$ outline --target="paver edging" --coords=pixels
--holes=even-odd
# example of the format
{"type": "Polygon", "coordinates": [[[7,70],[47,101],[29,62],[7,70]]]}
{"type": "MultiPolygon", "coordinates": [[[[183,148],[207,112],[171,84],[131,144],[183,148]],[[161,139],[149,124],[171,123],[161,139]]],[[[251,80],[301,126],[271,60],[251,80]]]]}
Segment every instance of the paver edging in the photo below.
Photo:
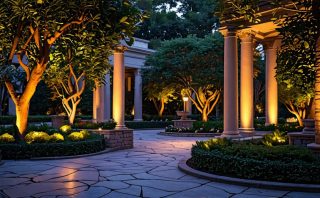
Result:
{"type": "Polygon", "coordinates": [[[31,158],[29,159],[34,161],[37,160],[51,160],[68,159],[79,158],[93,156],[102,154],[111,152],[119,150],[123,150],[123,148],[119,148],[115,147],[113,148],[107,148],[104,150],[98,152],[85,154],[79,155],[67,156],[63,156],[47,157],[39,157],[31,158]]]}
{"type": "Polygon", "coordinates": [[[293,183],[275,182],[267,181],[255,180],[236,178],[218,175],[208,173],[204,172],[194,169],[187,165],[187,160],[189,159],[181,159],[178,164],[178,168],[182,171],[188,174],[199,178],[206,179],[212,181],[224,183],[228,184],[239,185],[243,186],[261,188],[268,189],[283,190],[294,191],[315,192],[320,192],[320,185],[318,184],[301,184],[293,183]]]}
{"type": "Polygon", "coordinates": [[[222,134],[220,133],[189,133],[173,132],[159,132],[158,135],[168,136],[181,137],[214,137],[219,136],[222,134]]]}

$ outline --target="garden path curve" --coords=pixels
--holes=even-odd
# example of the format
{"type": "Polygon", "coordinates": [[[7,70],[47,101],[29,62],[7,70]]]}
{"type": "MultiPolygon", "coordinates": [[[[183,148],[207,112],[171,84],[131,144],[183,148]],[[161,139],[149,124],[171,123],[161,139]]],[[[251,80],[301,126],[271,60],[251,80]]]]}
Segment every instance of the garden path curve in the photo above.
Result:
{"type": "Polygon", "coordinates": [[[174,137],[162,136],[157,134],[160,130],[150,130],[146,131],[134,131],[135,140],[134,145],[134,149],[112,152],[94,156],[71,159],[30,161],[31,160],[17,161],[5,161],[4,165],[0,166],[0,197],[41,197],[45,198],[54,197],[86,197],[90,198],[99,197],[131,198],[132,197],[179,197],[183,198],[208,197],[215,197],[220,198],[229,197],[238,198],[269,197],[293,197],[320,198],[320,193],[310,193],[269,190],[230,185],[218,183],[196,178],[185,174],[177,169],[177,165],[180,159],[190,156],[190,149],[195,140],[203,140],[207,138],[174,137]]]}

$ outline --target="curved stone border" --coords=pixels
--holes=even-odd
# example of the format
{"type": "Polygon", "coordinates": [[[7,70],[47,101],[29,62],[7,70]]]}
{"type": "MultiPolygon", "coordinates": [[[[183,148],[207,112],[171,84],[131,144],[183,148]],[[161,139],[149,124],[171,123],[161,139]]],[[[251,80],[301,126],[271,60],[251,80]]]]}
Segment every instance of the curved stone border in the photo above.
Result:
{"type": "Polygon", "coordinates": [[[214,137],[219,136],[222,134],[220,133],[188,133],[172,132],[161,132],[157,134],[166,136],[183,137],[214,137]]]}
{"type": "MultiPolygon", "coordinates": [[[[93,156],[102,154],[111,152],[113,151],[122,150],[122,148],[118,148],[116,147],[114,148],[107,148],[104,150],[98,152],[85,154],[80,155],[64,156],[47,157],[40,157],[30,158],[30,160],[51,160],[68,159],[79,158],[93,156]]],[[[29,160],[27,159],[21,159],[24,160],[29,160]]]]}
{"type": "Polygon", "coordinates": [[[180,170],[190,175],[204,179],[224,183],[252,187],[269,189],[284,190],[295,191],[316,192],[320,192],[320,185],[316,184],[303,184],[289,183],[277,182],[265,181],[257,180],[243,179],[217,175],[204,172],[194,169],[187,165],[187,159],[184,159],[179,162],[178,167],[180,170]]]}

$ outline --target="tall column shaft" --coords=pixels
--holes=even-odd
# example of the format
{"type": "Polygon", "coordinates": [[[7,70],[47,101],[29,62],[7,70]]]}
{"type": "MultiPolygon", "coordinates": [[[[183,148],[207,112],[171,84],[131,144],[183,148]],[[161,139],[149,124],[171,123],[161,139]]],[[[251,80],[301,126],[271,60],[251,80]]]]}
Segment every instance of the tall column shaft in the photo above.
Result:
{"type": "Polygon", "coordinates": [[[142,81],[141,70],[139,69],[138,68],[135,72],[135,79],[134,86],[135,84],[134,91],[134,120],[137,121],[141,121],[143,120],[142,113],[142,81]]]}
{"type": "Polygon", "coordinates": [[[266,112],[265,110],[266,116],[266,125],[270,125],[273,124],[277,125],[278,123],[278,88],[276,78],[276,70],[277,62],[276,64],[277,54],[277,49],[280,45],[280,40],[278,39],[273,39],[273,40],[265,42],[264,49],[265,47],[266,61],[266,75],[265,79],[266,83],[266,102],[265,106],[266,112]]]}
{"type": "Polygon", "coordinates": [[[105,87],[104,92],[105,90],[104,101],[104,109],[105,107],[104,114],[104,120],[106,121],[111,119],[111,86],[110,77],[110,73],[107,73],[105,77],[105,87]]]}
{"type": "Polygon", "coordinates": [[[247,133],[253,132],[254,128],[254,100],[253,69],[253,35],[249,33],[244,33],[240,35],[241,43],[241,51],[240,86],[240,131],[247,133]]]}
{"type": "Polygon", "coordinates": [[[229,137],[227,138],[239,137],[238,124],[238,62],[237,43],[237,39],[236,32],[232,31],[228,31],[224,38],[224,129],[222,137],[229,137]]]}
{"type": "Polygon", "coordinates": [[[104,120],[104,87],[103,85],[99,85],[97,81],[95,86],[96,86],[93,92],[93,121],[96,122],[103,122],[104,120]]]}
{"type": "Polygon", "coordinates": [[[114,51],[114,60],[113,81],[113,118],[117,124],[115,129],[119,129],[126,128],[125,125],[124,121],[125,115],[125,75],[124,56],[124,52],[125,48],[122,46],[118,46],[114,51]]]}

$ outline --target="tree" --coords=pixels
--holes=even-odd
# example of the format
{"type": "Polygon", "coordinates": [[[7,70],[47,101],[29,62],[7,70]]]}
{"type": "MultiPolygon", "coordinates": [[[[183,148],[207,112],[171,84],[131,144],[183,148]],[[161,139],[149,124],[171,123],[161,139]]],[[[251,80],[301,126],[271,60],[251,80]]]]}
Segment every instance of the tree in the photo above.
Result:
{"type": "Polygon", "coordinates": [[[296,87],[292,87],[288,88],[284,83],[280,83],[279,86],[279,97],[280,101],[284,104],[288,111],[296,117],[300,126],[304,126],[302,120],[306,118],[310,112],[310,108],[312,104],[312,100],[314,96],[314,93],[311,93],[307,94],[300,89],[296,87]]]}
{"type": "Polygon", "coordinates": [[[218,18],[214,15],[213,11],[217,5],[216,0],[181,0],[177,1],[171,0],[137,0],[138,6],[149,13],[149,18],[144,21],[136,35],[138,37],[150,40],[151,47],[159,47],[160,41],[173,39],[174,38],[186,37],[191,34],[195,35],[202,38],[209,34],[215,29],[218,23],[218,18]]]}
{"type": "Polygon", "coordinates": [[[25,72],[25,77],[26,85],[21,94],[17,94],[9,75],[5,75],[5,84],[11,97],[15,104],[17,117],[16,123],[22,139],[27,126],[28,111],[31,99],[41,78],[47,67],[48,62],[50,58],[50,52],[59,38],[65,35],[67,31],[83,24],[87,25],[97,23],[101,25],[109,36],[116,40],[132,36],[137,23],[141,17],[141,13],[127,0],[93,1],[95,0],[71,0],[67,1],[59,0],[35,0],[2,0],[0,3],[0,49],[1,55],[6,58],[1,59],[3,65],[10,66],[15,55],[25,72]],[[25,55],[28,63],[21,61],[25,55]]]}
{"type": "Polygon", "coordinates": [[[147,65],[152,65],[148,71],[158,82],[166,83],[168,85],[173,85],[178,91],[182,91],[193,103],[201,113],[203,122],[208,120],[208,116],[212,111],[220,98],[222,79],[222,62],[223,56],[222,43],[222,39],[218,32],[212,36],[208,36],[202,39],[194,36],[190,36],[186,38],[179,38],[163,42],[162,46],[152,55],[147,60],[147,65]],[[191,96],[195,94],[195,99],[191,96]]]}
{"type": "MultiPolygon", "coordinates": [[[[144,88],[147,93],[147,99],[149,99],[154,105],[158,113],[158,116],[162,117],[165,109],[165,104],[166,104],[176,99],[177,98],[175,94],[177,92],[176,91],[173,85],[167,85],[166,83],[160,82],[152,82],[145,79],[146,83],[146,86],[145,84],[144,88]]],[[[149,73],[147,68],[144,73],[149,73]]]]}
{"type": "Polygon", "coordinates": [[[82,28],[78,30],[72,31],[71,38],[65,39],[61,39],[57,44],[50,56],[50,60],[49,67],[44,76],[44,80],[52,91],[54,99],[60,98],[63,106],[69,118],[69,124],[73,124],[75,119],[78,105],[86,88],[91,88],[95,86],[95,84],[99,85],[104,82],[104,77],[107,71],[111,66],[109,63],[108,58],[111,54],[112,50],[112,45],[105,45],[105,43],[109,43],[104,39],[95,39],[96,35],[95,33],[86,31],[82,28]]]}

